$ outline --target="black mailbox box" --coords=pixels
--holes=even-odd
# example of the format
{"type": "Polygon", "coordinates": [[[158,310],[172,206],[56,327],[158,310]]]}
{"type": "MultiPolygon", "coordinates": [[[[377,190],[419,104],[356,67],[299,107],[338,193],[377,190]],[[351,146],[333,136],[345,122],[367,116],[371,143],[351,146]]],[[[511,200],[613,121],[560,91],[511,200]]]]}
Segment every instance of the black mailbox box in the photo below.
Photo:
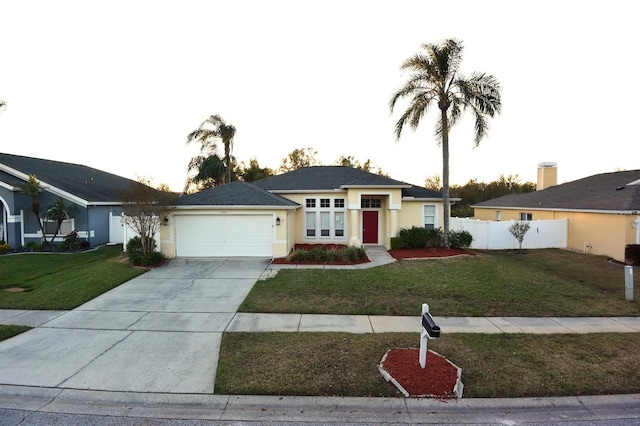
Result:
{"type": "Polygon", "coordinates": [[[435,322],[431,314],[427,312],[423,314],[422,319],[422,326],[427,332],[430,338],[440,338],[440,328],[435,322]]]}

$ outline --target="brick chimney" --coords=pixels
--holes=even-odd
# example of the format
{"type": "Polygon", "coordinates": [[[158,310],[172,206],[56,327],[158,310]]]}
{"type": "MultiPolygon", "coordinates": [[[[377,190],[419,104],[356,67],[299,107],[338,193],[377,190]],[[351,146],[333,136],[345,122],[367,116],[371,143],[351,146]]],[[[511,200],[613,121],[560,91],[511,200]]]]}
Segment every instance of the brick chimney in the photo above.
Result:
{"type": "Polygon", "coordinates": [[[537,175],[537,185],[536,190],[539,191],[547,188],[553,186],[557,185],[557,163],[553,162],[542,162],[538,164],[537,175]]]}

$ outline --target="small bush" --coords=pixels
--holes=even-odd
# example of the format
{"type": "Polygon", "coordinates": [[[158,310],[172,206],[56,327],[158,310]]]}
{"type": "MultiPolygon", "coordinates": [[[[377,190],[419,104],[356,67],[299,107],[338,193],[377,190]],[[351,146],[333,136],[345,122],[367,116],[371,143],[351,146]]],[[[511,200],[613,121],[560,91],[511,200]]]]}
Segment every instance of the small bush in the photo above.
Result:
{"type": "Polygon", "coordinates": [[[3,241],[0,241],[0,255],[5,254],[10,251],[10,245],[3,241]]]}
{"type": "Polygon", "coordinates": [[[362,261],[366,259],[366,250],[362,247],[348,246],[343,251],[344,260],[352,262],[357,262],[362,261]]]}
{"type": "Polygon", "coordinates": [[[390,239],[390,245],[392,250],[400,249],[404,248],[404,246],[402,240],[398,237],[393,237],[391,238],[390,239]]]}
{"type": "Polygon", "coordinates": [[[365,248],[350,246],[343,249],[337,248],[327,248],[324,246],[318,246],[311,250],[295,249],[288,255],[286,261],[290,263],[301,262],[326,263],[337,262],[359,262],[366,259],[366,253],[365,248]]]}
{"type": "Polygon", "coordinates": [[[415,226],[411,228],[402,228],[399,232],[399,237],[403,246],[407,248],[421,248],[426,247],[427,235],[427,230],[424,228],[415,226]]]}
{"type": "Polygon", "coordinates": [[[300,249],[296,249],[291,252],[287,257],[287,262],[297,262],[306,261],[310,260],[310,256],[308,251],[300,249]]]}
{"type": "Polygon", "coordinates": [[[71,233],[67,234],[64,238],[62,245],[63,250],[64,249],[72,250],[76,250],[79,248],[80,240],[78,239],[78,235],[77,231],[72,231],[71,233]]]}
{"type": "Polygon", "coordinates": [[[322,246],[314,248],[311,252],[311,259],[316,262],[320,263],[328,261],[327,260],[327,258],[326,249],[322,246]]]}
{"type": "Polygon", "coordinates": [[[135,266],[153,266],[158,264],[165,260],[163,255],[155,250],[156,246],[155,240],[152,238],[148,239],[151,251],[146,254],[143,253],[142,248],[142,239],[139,237],[134,237],[127,242],[126,248],[127,254],[131,262],[135,266]]]}
{"type": "Polygon", "coordinates": [[[468,248],[471,244],[473,240],[473,236],[467,231],[449,231],[449,242],[451,247],[458,248],[468,248]]]}
{"type": "Polygon", "coordinates": [[[427,230],[427,235],[425,243],[426,247],[443,247],[443,232],[441,228],[437,228],[435,229],[427,230]]]}
{"type": "Polygon", "coordinates": [[[29,251],[42,251],[43,249],[43,245],[41,244],[39,244],[33,241],[30,241],[26,243],[24,247],[29,251]]]}

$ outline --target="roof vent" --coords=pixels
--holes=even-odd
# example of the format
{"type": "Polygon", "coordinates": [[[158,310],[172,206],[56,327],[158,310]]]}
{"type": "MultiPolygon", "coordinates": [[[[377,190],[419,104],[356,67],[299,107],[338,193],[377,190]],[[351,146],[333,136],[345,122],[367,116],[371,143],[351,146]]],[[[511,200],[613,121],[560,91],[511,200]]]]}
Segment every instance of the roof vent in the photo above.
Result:
{"type": "Polygon", "coordinates": [[[617,188],[616,186],[616,191],[622,190],[626,187],[624,186],[618,186],[617,188]]]}

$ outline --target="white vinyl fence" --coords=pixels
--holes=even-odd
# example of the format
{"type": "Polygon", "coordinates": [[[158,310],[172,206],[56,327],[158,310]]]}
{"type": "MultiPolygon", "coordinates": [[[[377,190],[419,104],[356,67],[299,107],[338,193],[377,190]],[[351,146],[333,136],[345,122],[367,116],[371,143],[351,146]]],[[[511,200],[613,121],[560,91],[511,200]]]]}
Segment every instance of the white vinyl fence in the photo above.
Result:
{"type": "MultiPolygon", "coordinates": [[[[110,215],[110,243],[117,244],[123,244],[123,251],[126,251],[126,243],[131,239],[139,235],[135,230],[129,227],[124,225],[124,221],[122,216],[118,215],[110,215]]],[[[156,250],[160,250],[160,236],[158,232],[154,237],[156,244],[156,250]]]]}
{"type": "MultiPolygon", "coordinates": [[[[492,250],[517,249],[519,244],[515,237],[509,232],[509,228],[516,221],[489,221],[461,218],[450,218],[450,231],[467,231],[473,236],[472,249],[487,249],[492,250]]],[[[522,249],[559,248],[567,248],[568,224],[568,219],[555,220],[529,221],[530,227],[523,240],[522,249]]]]}

